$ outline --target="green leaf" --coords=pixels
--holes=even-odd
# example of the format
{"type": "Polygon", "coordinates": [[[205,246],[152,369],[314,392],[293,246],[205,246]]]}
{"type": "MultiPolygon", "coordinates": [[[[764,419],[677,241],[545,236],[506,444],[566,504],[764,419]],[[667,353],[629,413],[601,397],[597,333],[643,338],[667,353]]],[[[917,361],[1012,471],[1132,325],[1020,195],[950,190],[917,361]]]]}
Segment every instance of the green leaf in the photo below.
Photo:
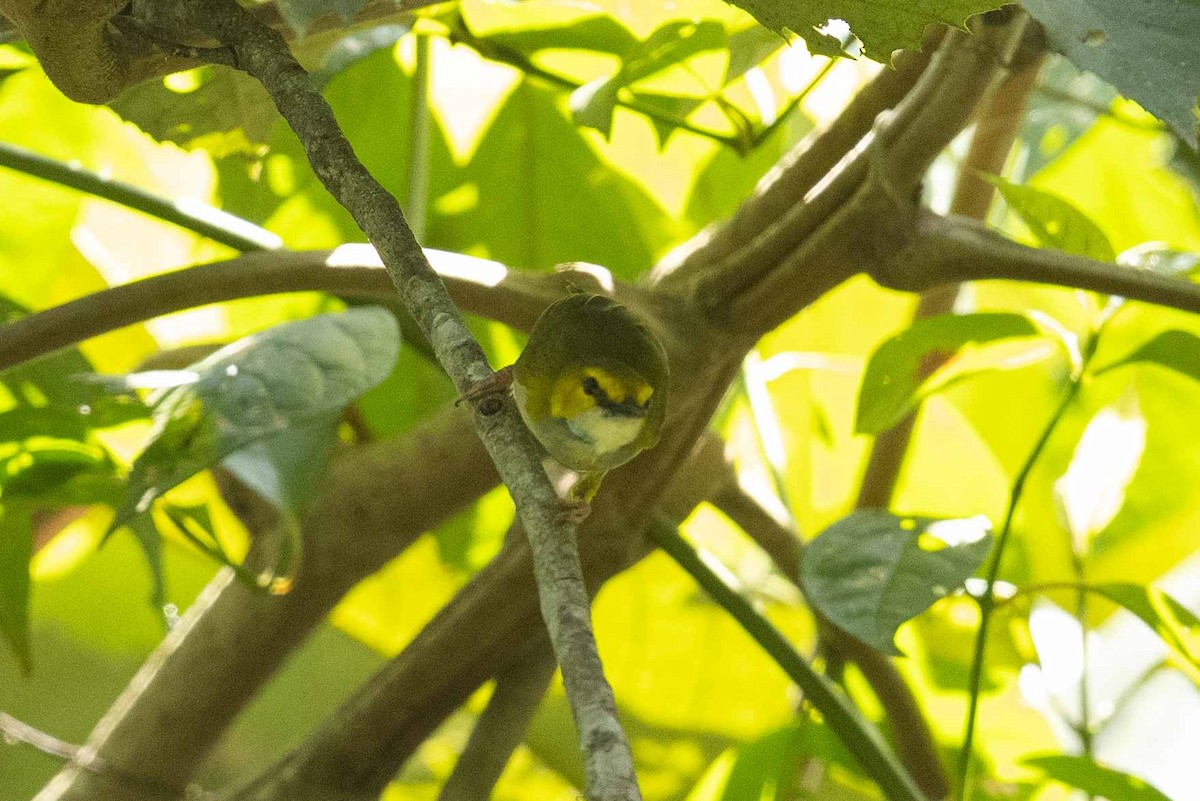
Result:
{"type": "Polygon", "coordinates": [[[884,653],[901,654],[894,644],[894,635],[899,626],[963,585],[991,550],[992,536],[985,518],[952,519],[894,515],[882,510],[860,510],[836,522],[805,547],[801,567],[802,587],[809,603],[845,631],[884,653]]]}
{"type": "Polygon", "coordinates": [[[952,356],[968,345],[1018,337],[1031,337],[1042,332],[1027,316],[1013,313],[977,313],[965,315],[948,314],[917,320],[906,330],[882,343],[870,357],[863,378],[859,394],[855,426],[858,433],[876,434],[891,427],[912,410],[922,397],[917,393],[933,370],[947,357],[952,356]]]}
{"type": "MultiPolygon", "coordinates": [[[[755,741],[737,747],[733,754],[734,760],[722,788],[708,796],[715,801],[757,801],[792,798],[789,789],[795,785],[797,772],[801,770],[806,759],[816,759],[826,765],[837,765],[856,776],[862,776],[862,769],[840,741],[827,726],[808,719],[802,719],[769,733],[755,741]]],[[[834,790],[825,783],[831,778],[827,775],[819,788],[814,788],[813,793],[823,798],[834,790]]]]}
{"type": "Polygon", "coordinates": [[[63,439],[84,440],[88,434],[87,417],[75,411],[53,406],[34,407],[26,406],[18,406],[0,414],[0,444],[22,441],[34,436],[44,436],[63,439]]]}
{"type": "Polygon", "coordinates": [[[1089,586],[1089,590],[1102,595],[1136,616],[1157,633],[1164,643],[1174,651],[1183,661],[1182,668],[1200,685],[1200,619],[1168,594],[1154,587],[1128,583],[1107,583],[1089,586]]]}
{"type": "Polygon", "coordinates": [[[29,563],[32,556],[33,532],[30,511],[26,505],[5,503],[0,509],[0,632],[8,643],[22,669],[28,674],[32,668],[29,644],[29,594],[30,586],[29,563]]]}
{"type": "Polygon", "coordinates": [[[222,67],[209,66],[134,85],[108,104],[122,117],[159,141],[169,141],[186,148],[203,148],[216,157],[237,153],[256,154],[267,140],[279,116],[270,98],[259,82],[242,72],[222,67]]]}
{"type": "Polygon", "coordinates": [[[151,515],[139,515],[129,522],[129,528],[137,541],[147,562],[152,581],[150,604],[156,610],[161,610],[166,600],[166,588],[162,562],[162,537],[151,515]]]}
{"type": "Polygon", "coordinates": [[[64,504],[90,502],[107,499],[108,495],[104,492],[99,496],[85,488],[68,486],[87,476],[111,477],[114,465],[102,447],[69,440],[34,440],[23,444],[19,450],[0,463],[0,492],[5,500],[17,497],[25,499],[36,499],[44,503],[64,504]]]}
{"type": "Polygon", "coordinates": [[[407,24],[389,24],[376,26],[361,32],[348,35],[338,40],[327,52],[320,68],[311,73],[312,80],[319,90],[323,88],[336,74],[378,51],[393,47],[395,43],[411,30],[411,26],[407,24]]]}
{"type": "Polygon", "coordinates": [[[1052,47],[1082,69],[1093,72],[1167,123],[1194,149],[1198,147],[1197,120],[1193,112],[1200,94],[1200,49],[1195,45],[1200,39],[1200,0],[1144,0],[1135,4],[1122,0],[1028,0],[1023,5],[1045,28],[1052,47]]]}
{"type": "Polygon", "coordinates": [[[1096,371],[1099,374],[1127,365],[1141,363],[1155,364],[1174,371],[1184,376],[1200,381],[1200,337],[1187,331],[1173,329],[1161,333],[1125,357],[1096,371]]]}
{"type": "Polygon", "coordinates": [[[600,78],[581,87],[572,94],[571,106],[576,124],[598,129],[607,136],[611,133],[612,115],[621,89],[637,83],[677,65],[702,52],[719,50],[727,45],[724,26],[711,20],[698,23],[675,21],[663,25],[648,38],[631,49],[618,71],[613,76],[600,78]]]}
{"type": "Polygon", "coordinates": [[[1010,183],[1001,178],[989,176],[985,178],[996,187],[1009,206],[1023,220],[1042,246],[1103,261],[1114,262],[1116,255],[1107,237],[1095,223],[1069,202],[1037,187],[1010,183]]]}
{"type": "Polygon", "coordinates": [[[278,0],[277,4],[281,15],[290,27],[298,34],[302,36],[306,34],[314,20],[324,15],[337,13],[343,23],[349,23],[367,0],[278,0]]]}
{"type": "Polygon", "coordinates": [[[963,28],[968,17],[998,8],[1004,3],[990,0],[827,0],[729,0],[735,5],[747,11],[766,27],[781,34],[785,28],[803,37],[811,53],[832,56],[842,55],[842,46],[837,38],[817,31],[832,19],[841,19],[848,23],[852,33],[862,40],[866,54],[877,60],[887,61],[894,50],[919,46],[924,28],[931,23],[941,22],[963,28]]]}
{"type": "Polygon", "coordinates": [[[527,54],[546,49],[572,49],[593,51],[625,57],[638,43],[636,36],[615,17],[596,6],[565,0],[553,0],[536,4],[498,3],[487,0],[465,0],[460,7],[463,22],[473,35],[496,45],[527,54]]]}
{"type": "Polygon", "coordinates": [[[1026,758],[1025,764],[1042,770],[1046,777],[1086,792],[1091,795],[1100,796],[1111,801],[1172,801],[1166,795],[1145,781],[1137,777],[1097,763],[1087,757],[1058,754],[1026,758]]]}
{"type": "Polygon", "coordinates": [[[111,530],[129,521],[134,515],[146,511],[156,498],[196,473],[257,442],[317,421],[323,421],[387,376],[396,359],[399,343],[395,318],[381,307],[360,307],[338,314],[323,315],[277,326],[229,345],[193,366],[195,382],[165,391],[154,400],[155,429],[150,441],[131,469],[126,499],[117,512],[111,530]]]}

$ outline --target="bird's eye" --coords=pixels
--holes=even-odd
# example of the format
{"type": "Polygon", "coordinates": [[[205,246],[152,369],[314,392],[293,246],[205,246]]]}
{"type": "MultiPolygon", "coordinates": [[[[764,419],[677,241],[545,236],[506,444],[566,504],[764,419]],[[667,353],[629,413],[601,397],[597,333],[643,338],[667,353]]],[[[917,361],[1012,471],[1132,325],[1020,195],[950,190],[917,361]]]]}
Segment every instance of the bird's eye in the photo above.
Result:
{"type": "Polygon", "coordinates": [[[583,389],[586,394],[590,396],[598,396],[601,390],[598,382],[593,376],[586,376],[582,382],[583,389]]]}

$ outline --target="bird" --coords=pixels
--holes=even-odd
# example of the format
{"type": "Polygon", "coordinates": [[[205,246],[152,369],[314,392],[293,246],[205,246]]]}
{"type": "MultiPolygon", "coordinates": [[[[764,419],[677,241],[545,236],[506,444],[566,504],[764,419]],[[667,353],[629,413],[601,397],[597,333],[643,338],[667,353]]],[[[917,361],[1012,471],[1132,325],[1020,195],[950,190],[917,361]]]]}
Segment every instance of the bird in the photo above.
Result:
{"type": "Polygon", "coordinates": [[[565,505],[565,518],[578,522],[590,512],[590,502],[605,474],[657,443],[665,418],[669,379],[668,357],[660,342],[627,307],[603,295],[578,292],[555,301],[539,316],[516,363],[496,373],[496,382],[510,385],[515,403],[525,423],[549,458],[543,462],[565,505]]]}

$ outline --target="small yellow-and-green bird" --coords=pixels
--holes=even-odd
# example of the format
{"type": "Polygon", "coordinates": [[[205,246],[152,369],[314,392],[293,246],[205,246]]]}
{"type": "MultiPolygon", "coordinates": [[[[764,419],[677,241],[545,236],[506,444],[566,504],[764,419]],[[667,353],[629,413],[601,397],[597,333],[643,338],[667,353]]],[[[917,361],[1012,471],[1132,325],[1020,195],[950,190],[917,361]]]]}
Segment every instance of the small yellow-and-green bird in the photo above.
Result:
{"type": "Polygon", "coordinates": [[[605,472],[626,462],[658,441],[665,415],[669,376],[667,357],[661,344],[626,307],[600,294],[571,294],[548,307],[536,322],[526,346],[511,369],[513,395],[524,421],[553,460],[580,476],[566,494],[566,498],[586,514],[587,502],[595,493],[605,472]]]}

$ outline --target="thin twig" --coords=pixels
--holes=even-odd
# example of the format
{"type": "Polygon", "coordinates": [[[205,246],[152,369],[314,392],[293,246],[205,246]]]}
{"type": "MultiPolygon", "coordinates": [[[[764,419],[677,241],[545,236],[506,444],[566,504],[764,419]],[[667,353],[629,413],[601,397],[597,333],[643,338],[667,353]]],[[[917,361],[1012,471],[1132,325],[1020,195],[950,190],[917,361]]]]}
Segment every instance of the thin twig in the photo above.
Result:
{"type": "Polygon", "coordinates": [[[0,712],[0,739],[7,743],[24,743],[44,753],[67,760],[74,759],[80,750],[80,746],[69,743],[32,726],[8,714],[0,712]]]}
{"type": "Polygon", "coordinates": [[[1097,337],[1092,335],[1083,346],[1081,365],[1071,379],[1058,405],[1044,427],[1014,479],[1010,491],[1006,513],[985,572],[986,585],[983,593],[976,599],[980,609],[980,623],[976,634],[968,683],[968,707],[959,761],[958,782],[958,801],[966,801],[971,795],[971,771],[974,740],[990,624],[996,605],[994,591],[1005,551],[1011,536],[1013,521],[1028,479],[1063,417],[1081,390],[1086,367],[1095,351],[1097,337]]]}
{"type": "Polygon", "coordinates": [[[64,163],[7,143],[0,143],[0,165],[48,181],[108,200],[195,232],[227,246],[243,251],[274,250],[282,247],[282,240],[275,234],[200,201],[185,198],[173,200],[152,193],[133,185],[96,174],[75,163],[64,163]]]}

